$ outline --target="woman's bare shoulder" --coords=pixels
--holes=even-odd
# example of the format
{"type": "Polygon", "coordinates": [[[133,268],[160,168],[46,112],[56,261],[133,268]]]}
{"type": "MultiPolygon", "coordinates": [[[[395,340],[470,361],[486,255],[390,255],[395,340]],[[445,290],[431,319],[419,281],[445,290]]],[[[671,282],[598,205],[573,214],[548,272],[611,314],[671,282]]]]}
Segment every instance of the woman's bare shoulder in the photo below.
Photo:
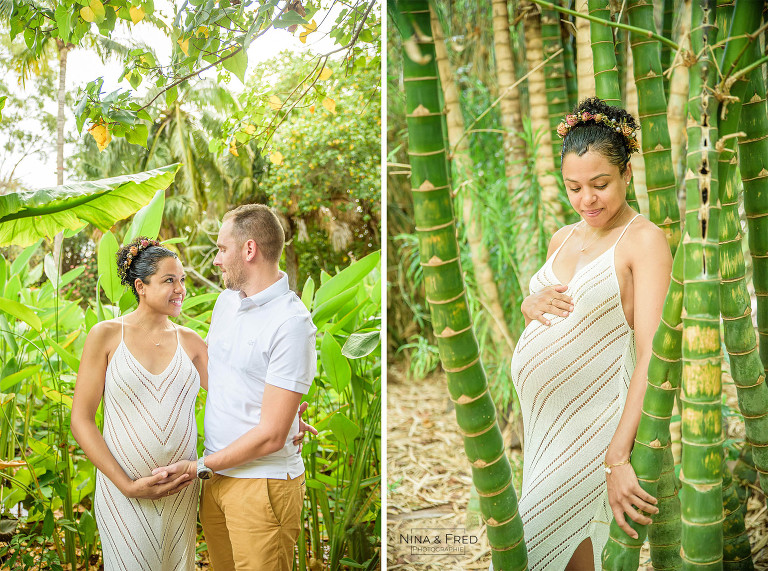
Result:
{"type": "Polygon", "coordinates": [[[201,351],[207,351],[207,347],[204,341],[199,334],[190,328],[177,325],[185,350],[192,356],[192,352],[196,354],[201,351]]]}
{"type": "Polygon", "coordinates": [[[629,259],[631,264],[638,262],[646,263],[651,262],[657,265],[671,266],[672,258],[666,235],[662,229],[652,222],[641,216],[629,226],[619,245],[623,255],[629,259]]]}
{"type": "Polygon", "coordinates": [[[561,246],[567,237],[570,233],[576,226],[578,222],[573,224],[567,225],[561,228],[555,232],[551,239],[549,244],[547,256],[549,258],[553,254],[555,250],[561,246]]]}

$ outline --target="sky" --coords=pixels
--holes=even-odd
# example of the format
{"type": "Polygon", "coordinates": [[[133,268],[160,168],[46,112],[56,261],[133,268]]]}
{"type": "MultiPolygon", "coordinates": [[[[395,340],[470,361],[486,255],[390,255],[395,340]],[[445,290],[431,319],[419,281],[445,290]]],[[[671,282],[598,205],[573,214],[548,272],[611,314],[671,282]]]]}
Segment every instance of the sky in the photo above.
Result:
{"type": "MultiPolygon", "coordinates": [[[[276,56],[283,51],[325,53],[334,49],[333,40],[327,36],[337,16],[338,8],[330,12],[322,11],[312,16],[318,25],[318,30],[308,36],[306,44],[300,42],[299,35],[303,28],[299,27],[293,34],[283,29],[272,29],[252,44],[248,51],[248,74],[254,65],[276,56]]],[[[109,93],[117,89],[131,89],[126,80],[118,84],[123,67],[123,62],[115,57],[104,64],[96,53],[83,49],[73,49],[68,56],[66,86],[68,93],[75,94],[90,81],[99,77],[104,77],[103,93],[109,93]]],[[[17,169],[16,176],[25,187],[32,189],[56,185],[56,160],[55,145],[53,141],[46,160],[37,155],[24,159],[17,169]]],[[[132,39],[145,42],[156,50],[159,64],[170,61],[171,46],[167,36],[161,31],[149,24],[141,22],[130,28],[124,26],[113,35],[116,40],[132,39]]],[[[168,23],[172,22],[174,10],[170,2],[163,0],[155,0],[155,13],[168,23]]],[[[77,128],[72,108],[67,108],[66,136],[71,137],[77,128]]],[[[228,88],[237,91],[243,86],[233,74],[228,88]]],[[[47,111],[56,114],[56,103],[52,101],[47,111]]],[[[65,155],[72,152],[74,144],[65,145],[65,155]]],[[[34,82],[29,82],[26,89],[34,89],[34,82]]],[[[215,77],[215,70],[211,70],[208,77],[215,77]]],[[[80,136],[90,136],[85,130],[80,136]]],[[[23,96],[24,90],[19,87],[19,91],[23,96]]]]}

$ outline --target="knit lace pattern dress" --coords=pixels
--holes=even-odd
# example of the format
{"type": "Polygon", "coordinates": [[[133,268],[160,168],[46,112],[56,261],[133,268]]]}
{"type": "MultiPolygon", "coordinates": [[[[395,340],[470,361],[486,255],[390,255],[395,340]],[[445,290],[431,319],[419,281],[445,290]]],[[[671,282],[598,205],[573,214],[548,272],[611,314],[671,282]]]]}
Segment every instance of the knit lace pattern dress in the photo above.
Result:
{"type": "MultiPolygon", "coordinates": [[[[152,374],[144,368],[128,349],[121,334],[121,341],[107,367],[104,392],[104,419],[103,436],[113,456],[132,480],[152,475],[152,469],[182,460],[196,460],[197,429],[194,414],[195,401],[201,385],[197,370],[179,342],[177,329],[177,349],[169,365],[159,374],[152,374]]],[[[95,498],[95,510],[102,546],[105,571],[190,571],[194,569],[198,489],[197,481],[175,494],[155,500],[128,498],[101,472],[97,471],[95,498]]]]}
{"type": "MultiPolygon", "coordinates": [[[[630,379],[636,362],[634,332],[628,325],[622,306],[614,259],[615,248],[634,218],[624,229],[614,245],[575,273],[565,293],[572,297],[574,309],[567,317],[548,314],[549,327],[534,319],[525,329],[516,347],[512,361],[512,379],[520,401],[524,428],[524,456],[522,490],[519,503],[530,569],[553,571],[564,569],[577,547],[587,538],[591,538],[596,569],[601,569],[601,553],[607,539],[612,513],[609,505],[603,464],[607,448],[615,432],[624,407],[630,379]]],[[[573,233],[574,227],[564,242],[531,279],[530,292],[535,293],[548,286],[564,283],[554,274],[552,265],[563,246],[573,233]]]]}

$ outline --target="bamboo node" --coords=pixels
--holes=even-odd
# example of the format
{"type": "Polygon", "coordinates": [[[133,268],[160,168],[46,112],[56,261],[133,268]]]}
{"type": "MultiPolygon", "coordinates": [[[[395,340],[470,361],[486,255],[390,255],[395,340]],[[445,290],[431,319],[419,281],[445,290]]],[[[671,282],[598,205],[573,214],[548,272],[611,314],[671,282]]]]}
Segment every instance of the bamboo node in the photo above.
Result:
{"type": "Polygon", "coordinates": [[[666,381],[660,385],[660,389],[661,388],[665,390],[669,390],[673,388],[672,384],[667,380],[668,381],[666,381]]]}
{"type": "Polygon", "coordinates": [[[647,75],[644,77],[648,78],[652,78],[657,77],[657,74],[651,69],[647,75]]]}
{"type": "Polygon", "coordinates": [[[759,177],[763,177],[768,176],[768,170],[767,170],[764,168],[762,168],[759,174],[759,177]]]}
{"type": "Polygon", "coordinates": [[[425,181],[419,186],[418,190],[421,191],[430,191],[435,189],[436,188],[431,181],[427,180],[423,180],[425,181]]]}
{"type": "Polygon", "coordinates": [[[427,262],[422,265],[427,266],[437,266],[441,265],[445,262],[437,256],[433,255],[427,262]]]}
{"type": "Polygon", "coordinates": [[[749,103],[758,103],[762,100],[761,99],[756,92],[751,99],[750,98],[749,103]]]}
{"type": "Polygon", "coordinates": [[[412,111],[411,116],[414,117],[420,117],[427,116],[431,115],[431,113],[423,104],[419,104],[419,106],[412,111]]]}
{"type": "Polygon", "coordinates": [[[654,148],[655,151],[664,151],[665,149],[665,147],[660,143],[655,146],[654,148]]]}
{"type": "Polygon", "coordinates": [[[661,448],[663,447],[661,443],[658,438],[656,439],[655,439],[649,443],[650,447],[655,448],[661,448]]]}

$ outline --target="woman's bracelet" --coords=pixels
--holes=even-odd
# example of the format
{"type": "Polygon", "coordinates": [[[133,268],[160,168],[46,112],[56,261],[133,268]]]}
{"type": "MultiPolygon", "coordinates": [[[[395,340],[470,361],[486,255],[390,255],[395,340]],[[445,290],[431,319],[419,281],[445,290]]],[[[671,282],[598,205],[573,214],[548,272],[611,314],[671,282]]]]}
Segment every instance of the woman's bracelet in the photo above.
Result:
{"type": "Polygon", "coordinates": [[[613,468],[630,463],[631,459],[628,458],[627,460],[614,464],[608,464],[608,463],[604,461],[603,466],[604,469],[607,475],[612,473],[612,468],[613,468]]]}

